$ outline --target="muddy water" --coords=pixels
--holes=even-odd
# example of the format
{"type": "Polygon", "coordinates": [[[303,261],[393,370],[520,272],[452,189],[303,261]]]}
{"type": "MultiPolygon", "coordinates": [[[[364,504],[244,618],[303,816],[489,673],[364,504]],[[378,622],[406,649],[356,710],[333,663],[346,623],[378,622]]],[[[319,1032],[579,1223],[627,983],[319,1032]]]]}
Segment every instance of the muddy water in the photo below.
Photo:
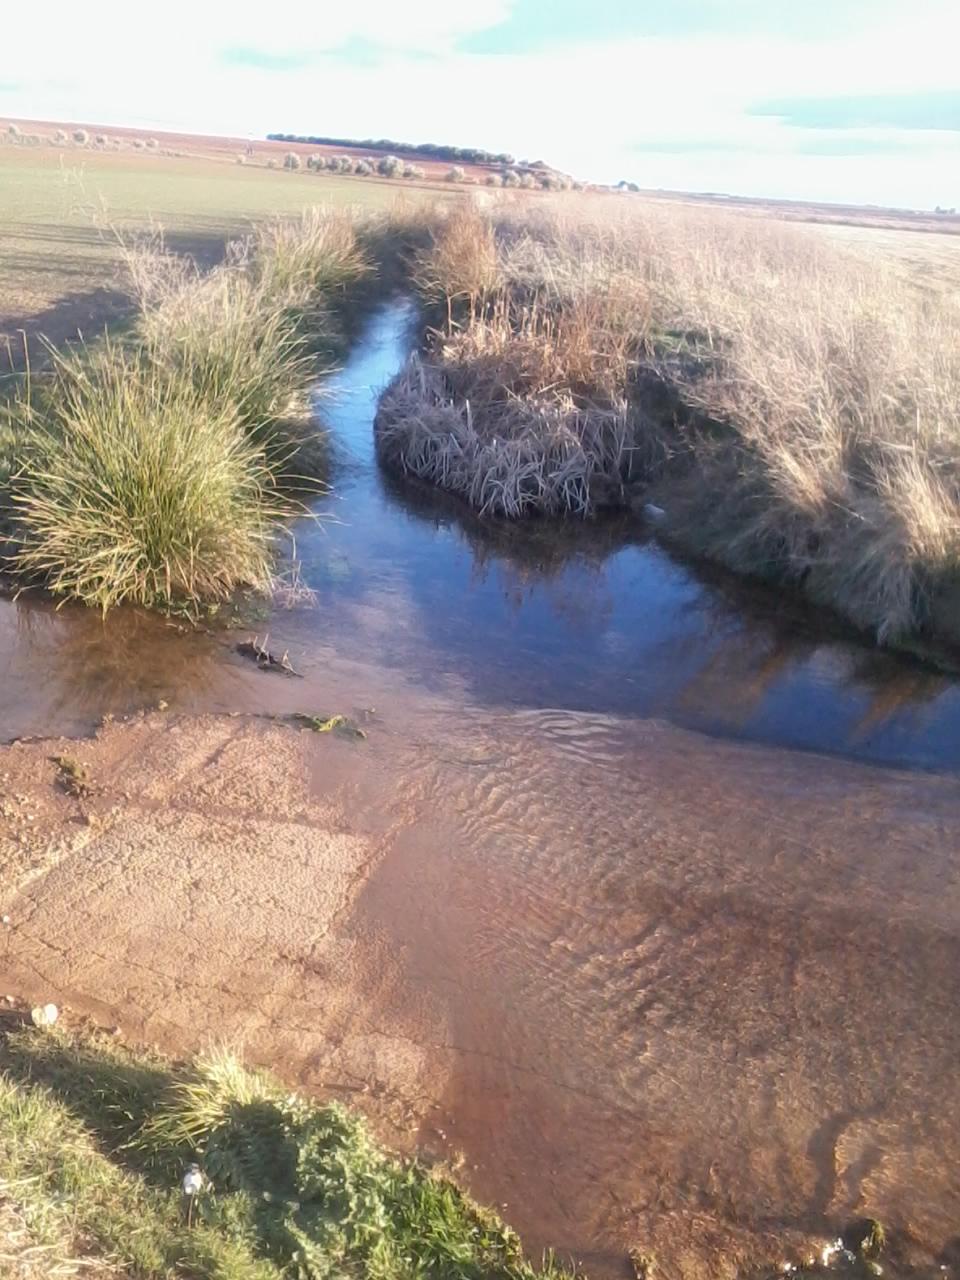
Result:
{"type": "Polygon", "coordinates": [[[233,647],[251,631],[194,633],[135,613],[99,618],[28,597],[0,603],[0,722],[2,737],[85,731],[102,716],[166,702],[173,711],[375,711],[368,748],[334,747],[358,797],[382,807],[392,838],[343,928],[354,935],[361,997],[349,1022],[366,1047],[353,1067],[373,1090],[410,1099],[421,1144],[444,1155],[463,1150],[472,1186],[504,1209],[532,1245],[552,1244],[616,1275],[629,1245],[656,1248],[669,1275],[710,1274],[818,1234],[859,1213],[879,1213],[927,1258],[943,1248],[959,1222],[956,977],[960,953],[960,804],[952,772],[960,761],[960,703],[955,682],[909,661],[879,654],[785,598],[673,558],[628,521],[571,529],[484,527],[455,505],[382,476],[374,460],[370,423],[376,394],[404,354],[409,317],[400,304],[380,312],[353,358],[317,399],[332,435],[334,496],[317,504],[325,523],[298,529],[297,553],[320,604],[275,611],[254,627],[289,654],[302,679],[260,674],[233,647]]]}
{"type": "Polygon", "coordinates": [[[56,612],[38,595],[0,601],[0,737],[85,731],[105,713],[120,714],[163,700],[176,710],[256,710],[292,707],[337,687],[336,673],[358,659],[375,665],[389,682],[457,692],[466,700],[508,707],[562,707],[568,710],[661,719],[716,734],[925,768],[960,765],[960,689],[955,681],[906,659],[879,653],[781,593],[745,585],[732,576],[674,559],[630,520],[556,528],[483,524],[435,494],[390,480],[375,464],[371,423],[376,394],[394,372],[409,342],[409,313],[398,303],[377,314],[354,356],[318,397],[318,411],[331,430],[334,496],[317,504],[323,526],[300,525],[296,548],[307,582],[319,592],[320,607],[281,610],[252,624],[275,648],[286,649],[309,683],[283,688],[268,684],[232,651],[233,636],[184,633],[168,622],[131,613],[113,615],[105,625],[94,613],[68,608],[56,612]]]}

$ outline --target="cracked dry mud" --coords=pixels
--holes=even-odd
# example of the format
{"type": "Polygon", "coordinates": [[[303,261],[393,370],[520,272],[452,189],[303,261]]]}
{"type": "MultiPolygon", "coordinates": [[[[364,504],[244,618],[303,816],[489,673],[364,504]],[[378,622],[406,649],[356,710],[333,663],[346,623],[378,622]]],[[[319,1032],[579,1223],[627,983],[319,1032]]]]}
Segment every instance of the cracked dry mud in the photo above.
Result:
{"type": "Polygon", "coordinates": [[[463,709],[425,700],[390,710],[362,745],[252,717],[152,715],[106,726],[89,742],[22,741],[0,749],[0,995],[47,1001],[180,1055],[211,1041],[229,1041],[300,1086],[358,1102],[390,1143],[463,1162],[466,1184],[501,1210],[534,1252],[548,1244],[583,1261],[592,1275],[622,1275],[628,1246],[656,1252],[663,1277],[731,1274],[738,1264],[777,1258],[860,1211],[878,1215],[917,1258],[931,1258],[955,1232],[960,1210],[956,1163],[960,1110],[955,1074],[960,1038],[955,1006],[960,896],[956,782],[708,739],[656,723],[568,713],[463,709]],[[92,794],[69,795],[51,757],[67,754],[85,767],[92,794]]]}

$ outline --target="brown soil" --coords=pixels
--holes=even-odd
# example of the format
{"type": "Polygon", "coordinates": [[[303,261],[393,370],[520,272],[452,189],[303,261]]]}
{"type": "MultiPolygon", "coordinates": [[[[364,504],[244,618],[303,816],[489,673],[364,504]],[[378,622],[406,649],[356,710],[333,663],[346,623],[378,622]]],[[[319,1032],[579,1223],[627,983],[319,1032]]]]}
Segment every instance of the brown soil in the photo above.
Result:
{"type": "Polygon", "coordinates": [[[731,1275],[737,1265],[789,1256],[860,1212],[880,1216],[902,1249],[929,1260],[954,1232],[960,1208],[956,1161],[960,1116],[954,1073],[960,1044],[954,997],[960,915],[955,782],[703,739],[666,726],[555,712],[504,713],[425,704],[375,720],[364,743],[247,717],[174,718],[159,714],[108,725],[91,742],[22,741],[0,750],[0,996],[48,1001],[176,1053],[226,1039],[303,1086],[359,1102],[389,1142],[447,1159],[463,1152],[465,1181],[519,1228],[529,1248],[553,1245],[599,1275],[624,1274],[628,1246],[656,1251],[663,1276],[731,1275]],[[68,756],[83,768],[81,794],[53,757],[68,756]]]}
{"type": "MultiPolygon", "coordinates": [[[[78,121],[71,122],[27,120],[3,117],[26,133],[53,134],[59,127],[70,133],[77,128],[84,128],[92,137],[102,132],[129,145],[135,140],[155,139],[162,150],[234,163],[238,154],[247,154],[252,162],[262,163],[271,157],[281,161],[285,154],[292,151],[303,157],[316,154],[326,156],[347,156],[369,159],[374,163],[387,153],[359,146],[338,146],[268,140],[264,138],[256,138],[155,131],[78,121]]],[[[416,153],[402,153],[403,161],[419,165],[433,181],[444,179],[453,162],[433,159],[416,153]]],[[[463,161],[456,161],[466,172],[481,180],[491,166],[473,164],[463,161]]]]}

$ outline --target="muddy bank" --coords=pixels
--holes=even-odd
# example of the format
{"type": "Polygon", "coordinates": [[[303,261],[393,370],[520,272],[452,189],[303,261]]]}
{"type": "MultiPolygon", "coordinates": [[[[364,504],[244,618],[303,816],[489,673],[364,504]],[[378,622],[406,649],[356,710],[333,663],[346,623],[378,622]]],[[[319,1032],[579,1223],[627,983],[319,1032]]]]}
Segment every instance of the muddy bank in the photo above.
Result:
{"type": "Polygon", "coordinates": [[[960,1123],[954,1076],[960,1041],[953,992],[960,951],[960,870],[953,835],[960,814],[955,782],[708,739],[655,722],[555,711],[496,712],[425,697],[388,702],[361,743],[248,717],[148,717],[106,727],[93,742],[19,742],[1,750],[2,994],[53,1001],[176,1053],[228,1038],[299,1083],[358,1101],[390,1141],[450,1159],[462,1151],[464,1179],[522,1232],[529,1249],[551,1244],[600,1275],[622,1274],[629,1246],[655,1250],[664,1276],[731,1275],[736,1266],[781,1258],[861,1212],[882,1218],[907,1254],[929,1262],[956,1232],[960,1193],[954,1170],[960,1123]],[[52,757],[66,755],[83,765],[86,794],[77,795],[52,757]]]}

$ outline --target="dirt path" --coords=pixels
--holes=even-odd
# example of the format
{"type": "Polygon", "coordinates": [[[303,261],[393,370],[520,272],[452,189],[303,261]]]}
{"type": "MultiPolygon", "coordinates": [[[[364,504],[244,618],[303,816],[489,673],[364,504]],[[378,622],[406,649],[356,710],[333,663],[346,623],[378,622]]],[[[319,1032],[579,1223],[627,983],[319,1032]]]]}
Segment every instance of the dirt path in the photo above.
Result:
{"type": "Polygon", "coordinates": [[[664,1277],[731,1273],[736,1264],[781,1257],[857,1213],[877,1213],[910,1251],[927,1259],[944,1247],[959,1220],[956,977],[960,955],[960,868],[956,782],[705,739],[657,724],[553,712],[502,713],[433,704],[387,714],[360,743],[247,717],[145,718],[108,726],[91,742],[22,742],[0,749],[0,996],[54,1001],[140,1042],[183,1053],[212,1040],[230,1040],[292,1080],[359,1101],[391,1142],[450,1159],[463,1152],[465,1180],[519,1228],[532,1249],[548,1243],[583,1260],[594,1275],[621,1274],[628,1245],[656,1251],[664,1277]],[[82,764],[90,795],[73,795],[56,755],[82,764]]]}

